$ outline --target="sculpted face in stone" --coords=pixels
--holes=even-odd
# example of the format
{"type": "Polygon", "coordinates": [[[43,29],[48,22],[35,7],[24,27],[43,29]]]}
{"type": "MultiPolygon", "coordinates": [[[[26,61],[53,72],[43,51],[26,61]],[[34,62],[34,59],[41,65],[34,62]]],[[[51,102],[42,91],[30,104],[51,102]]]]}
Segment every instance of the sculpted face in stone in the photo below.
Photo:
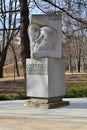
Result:
{"type": "Polygon", "coordinates": [[[41,51],[54,50],[56,46],[58,39],[58,35],[57,30],[52,27],[48,26],[41,27],[37,24],[31,24],[29,27],[29,35],[32,48],[32,51],[35,52],[41,51]]]}
{"type": "Polygon", "coordinates": [[[31,24],[29,27],[29,37],[31,42],[35,42],[35,40],[39,37],[40,33],[39,35],[40,31],[40,26],[36,24],[31,24]]]}

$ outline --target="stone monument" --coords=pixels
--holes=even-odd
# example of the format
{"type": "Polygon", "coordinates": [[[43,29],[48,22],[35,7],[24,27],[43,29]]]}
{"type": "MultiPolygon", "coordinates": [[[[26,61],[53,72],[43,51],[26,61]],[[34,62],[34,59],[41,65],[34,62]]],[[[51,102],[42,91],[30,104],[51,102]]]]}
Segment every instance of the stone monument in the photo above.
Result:
{"type": "Polygon", "coordinates": [[[64,60],[62,56],[62,42],[61,23],[61,14],[55,15],[51,14],[53,15],[32,15],[31,19],[30,20],[30,24],[28,30],[30,41],[31,54],[31,58],[30,59],[26,59],[26,72],[27,90],[27,96],[31,97],[29,101],[25,103],[25,105],[29,105],[31,107],[37,107],[50,108],[54,108],[66,105],[70,104],[69,103],[62,100],[62,96],[66,95],[65,94],[65,75],[64,64],[64,60]]]}

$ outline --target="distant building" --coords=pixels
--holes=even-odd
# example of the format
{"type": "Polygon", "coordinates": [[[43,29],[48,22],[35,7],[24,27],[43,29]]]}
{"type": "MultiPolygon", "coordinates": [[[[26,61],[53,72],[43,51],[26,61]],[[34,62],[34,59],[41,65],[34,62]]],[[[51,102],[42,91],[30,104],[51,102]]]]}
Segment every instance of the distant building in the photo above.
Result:
{"type": "Polygon", "coordinates": [[[20,37],[17,36],[13,38],[12,42],[16,44],[20,45],[21,41],[20,37]]]}

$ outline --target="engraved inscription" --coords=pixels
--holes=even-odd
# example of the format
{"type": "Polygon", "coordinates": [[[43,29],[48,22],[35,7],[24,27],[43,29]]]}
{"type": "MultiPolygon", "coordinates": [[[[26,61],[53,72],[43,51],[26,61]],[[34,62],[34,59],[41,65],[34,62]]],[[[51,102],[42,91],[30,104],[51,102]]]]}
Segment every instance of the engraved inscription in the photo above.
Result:
{"type": "Polygon", "coordinates": [[[37,63],[39,64],[33,64],[35,63],[31,64],[33,63],[29,64],[26,64],[26,72],[27,74],[36,75],[47,75],[47,64],[43,64],[39,63],[41,64],[37,63]]]}

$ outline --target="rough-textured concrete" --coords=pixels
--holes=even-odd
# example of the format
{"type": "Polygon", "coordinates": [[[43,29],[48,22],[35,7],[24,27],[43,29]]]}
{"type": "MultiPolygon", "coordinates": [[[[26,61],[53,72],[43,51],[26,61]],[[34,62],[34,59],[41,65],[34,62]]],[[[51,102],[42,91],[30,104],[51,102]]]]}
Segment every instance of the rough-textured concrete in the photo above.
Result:
{"type": "Polygon", "coordinates": [[[70,106],[62,107],[63,108],[51,109],[46,109],[34,108],[24,107],[23,105],[25,101],[24,100],[12,101],[0,101],[0,130],[65,130],[87,130],[87,99],[85,98],[83,99],[63,99],[69,101],[70,101],[70,106]]]}

